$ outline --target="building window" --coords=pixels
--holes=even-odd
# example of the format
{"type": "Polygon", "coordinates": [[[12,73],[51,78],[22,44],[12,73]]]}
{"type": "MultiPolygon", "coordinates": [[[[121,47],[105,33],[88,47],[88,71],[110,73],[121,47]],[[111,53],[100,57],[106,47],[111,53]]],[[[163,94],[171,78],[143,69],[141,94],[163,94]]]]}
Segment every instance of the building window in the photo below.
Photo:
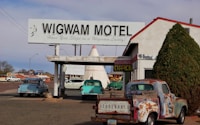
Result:
{"type": "Polygon", "coordinates": [[[153,71],[151,70],[145,70],[145,78],[152,78],[153,76],[153,71]]]}

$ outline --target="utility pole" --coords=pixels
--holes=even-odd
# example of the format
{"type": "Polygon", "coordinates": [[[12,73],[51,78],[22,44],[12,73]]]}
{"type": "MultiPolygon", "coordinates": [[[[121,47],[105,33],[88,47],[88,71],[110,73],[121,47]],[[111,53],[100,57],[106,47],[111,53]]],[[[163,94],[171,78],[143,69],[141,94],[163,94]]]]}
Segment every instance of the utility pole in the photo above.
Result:
{"type": "Polygon", "coordinates": [[[29,60],[29,71],[31,68],[31,62],[33,57],[40,54],[36,53],[30,57],[29,60]]]}

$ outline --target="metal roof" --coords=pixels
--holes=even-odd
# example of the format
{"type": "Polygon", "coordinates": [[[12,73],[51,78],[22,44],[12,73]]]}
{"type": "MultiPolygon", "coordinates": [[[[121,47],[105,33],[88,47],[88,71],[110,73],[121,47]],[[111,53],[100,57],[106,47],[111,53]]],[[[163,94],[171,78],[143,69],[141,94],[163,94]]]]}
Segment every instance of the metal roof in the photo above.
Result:
{"type": "Polygon", "coordinates": [[[48,61],[52,62],[56,62],[62,64],[75,64],[90,65],[114,65],[114,63],[117,58],[116,56],[110,56],[112,57],[104,56],[47,56],[48,61]]]}

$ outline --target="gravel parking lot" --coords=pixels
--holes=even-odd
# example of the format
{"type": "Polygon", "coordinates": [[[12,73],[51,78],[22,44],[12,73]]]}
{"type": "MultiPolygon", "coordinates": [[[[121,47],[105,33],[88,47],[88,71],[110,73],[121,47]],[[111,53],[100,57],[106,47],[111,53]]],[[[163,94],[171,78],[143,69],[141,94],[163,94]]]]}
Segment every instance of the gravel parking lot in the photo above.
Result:
{"type": "MultiPolygon", "coordinates": [[[[80,91],[66,91],[67,95],[68,95],[66,98],[62,99],[46,99],[42,97],[20,97],[16,94],[16,90],[18,86],[19,83],[4,83],[0,82],[0,124],[3,125],[22,125],[26,124],[31,125],[101,125],[101,123],[91,122],[90,117],[95,114],[92,108],[92,107],[95,103],[95,100],[93,99],[84,100],[84,101],[81,100],[80,91]]],[[[200,124],[200,120],[198,117],[194,116],[192,117],[187,117],[184,125],[198,125],[200,124]]],[[[176,122],[173,120],[168,120],[166,121],[159,121],[158,124],[167,125],[175,125],[176,122]]],[[[52,83],[49,83],[50,88],[52,88],[52,83]]]]}

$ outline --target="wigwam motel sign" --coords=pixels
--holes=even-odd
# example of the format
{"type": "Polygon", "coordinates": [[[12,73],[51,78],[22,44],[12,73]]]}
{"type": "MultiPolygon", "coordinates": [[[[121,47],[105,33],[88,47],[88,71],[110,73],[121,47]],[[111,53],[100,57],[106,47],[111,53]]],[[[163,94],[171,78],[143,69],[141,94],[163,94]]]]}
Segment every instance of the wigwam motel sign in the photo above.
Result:
{"type": "Polygon", "coordinates": [[[38,19],[29,19],[28,26],[28,42],[31,43],[37,44],[38,43],[44,43],[49,44],[53,43],[66,44],[86,44],[107,45],[127,45],[128,41],[129,41],[130,37],[140,30],[140,29],[144,27],[145,24],[142,22],[124,22],[102,21],[86,21],[64,20],[58,20],[38,19]]]}

